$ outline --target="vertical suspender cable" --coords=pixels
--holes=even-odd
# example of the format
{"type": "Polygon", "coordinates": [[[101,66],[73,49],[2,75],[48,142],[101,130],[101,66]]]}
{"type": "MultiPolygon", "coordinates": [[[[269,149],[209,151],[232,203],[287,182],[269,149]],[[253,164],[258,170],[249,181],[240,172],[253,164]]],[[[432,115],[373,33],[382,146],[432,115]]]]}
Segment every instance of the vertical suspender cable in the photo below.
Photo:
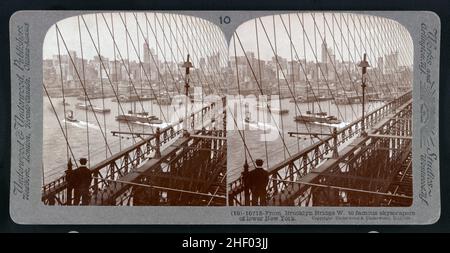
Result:
{"type": "MultiPolygon", "coordinates": [[[[88,109],[89,108],[87,105],[88,90],[86,88],[85,91],[85,105],[86,111],[85,109],[86,126],[87,146],[88,156],[88,165],[90,168],[90,147],[89,132],[89,128],[88,109]]],[[[81,56],[81,61],[83,78],[83,82],[86,87],[86,83],[85,72],[84,62],[84,58],[82,40],[80,22],[79,16],[77,16],[78,26],[79,40],[80,44],[81,56]]]]}

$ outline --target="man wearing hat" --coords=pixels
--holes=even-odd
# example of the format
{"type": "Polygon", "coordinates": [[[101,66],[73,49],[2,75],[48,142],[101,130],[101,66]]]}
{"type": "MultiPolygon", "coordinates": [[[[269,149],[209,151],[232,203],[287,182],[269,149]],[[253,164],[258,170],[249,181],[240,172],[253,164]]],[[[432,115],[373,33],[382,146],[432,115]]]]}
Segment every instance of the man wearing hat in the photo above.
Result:
{"type": "Polygon", "coordinates": [[[81,198],[81,205],[88,205],[90,200],[90,194],[89,190],[91,183],[92,178],[91,171],[86,167],[87,159],[85,158],[81,158],[79,159],[80,165],[78,168],[73,171],[72,175],[73,179],[74,197],[74,205],[79,205],[80,200],[81,198]]]}
{"type": "Polygon", "coordinates": [[[267,171],[263,169],[262,165],[263,165],[264,161],[261,159],[256,159],[255,161],[256,167],[252,172],[251,170],[249,177],[250,185],[250,189],[252,193],[252,205],[255,206],[259,205],[263,206],[266,205],[267,192],[266,189],[269,179],[269,175],[267,171]]]}

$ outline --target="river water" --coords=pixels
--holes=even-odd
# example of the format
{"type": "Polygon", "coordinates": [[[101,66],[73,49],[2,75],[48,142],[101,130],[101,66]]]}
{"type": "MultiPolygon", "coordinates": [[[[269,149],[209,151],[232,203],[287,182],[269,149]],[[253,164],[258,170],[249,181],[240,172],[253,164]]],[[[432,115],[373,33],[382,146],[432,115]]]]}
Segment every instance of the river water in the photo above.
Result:
{"type": "MultiPolygon", "coordinates": [[[[43,97],[43,182],[47,183],[64,174],[67,166],[67,144],[61,128],[66,132],[67,127],[67,138],[76,161],[82,157],[88,158],[89,162],[88,166],[92,166],[119,151],[142,139],[125,135],[121,137],[113,136],[111,131],[139,132],[151,133],[155,127],[150,126],[119,122],[115,120],[115,116],[133,110],[138,112],[145,111],[160,118],[166,123],[175,122],[184,116],[184,107],[175,110],[172,106],[158,105],[153,101],[147,101],[132,103],[120,102],[121,108],[116,102],[112,102],[111,98],[103,99],[90,99],[93,106],[109,108],[111,112],[102,114],[75,108],[76,103],[85,103],[74,97],[66,97],[66,112],[72,109],[74,117],[78,122],[64,121],[64,107],[61,98],[51,98],[56,112],[56,115],[47,97],[43,97]]],[[[288,131],[301,132],[318,132],[329,133],[331,128],[327,126],[296,123],[293,118],[299,114],[298,109],[303,113],[312,108],[307,104],[298,104],[290,103],[288,99],[281,99],[281,109],[288,109],[290,113],[284,114],[279,119],[277,114],[264,114],[258,118],[252,118],[251,124],[244,124],[242,115],[228,113],[228,126],[235,124],[233,118],[246,126],[245,135],[246,143],[253,159],[262,158],[265,162],[264,167],[269,167],[283,160],[290,155],[311,144],[313,140],[309,138],[300,139],[287,135],[288,131]],[[271,132],[271,138],[265,137],[261,134],[271,132]],[[279,131],[284,138],[284,144],[280,136],[279,131]]],[[[245,157],[244,147],[242,138],[237,131],[228,128],[228,182],[239,177],[245,157]]],[[[361,113],[361,105],[339,105],[339,109],[329,101],[320,102],[321,110],[337,117],[347,123],[356,119],[361,113]]],[[[369,103],[366,107],[366,111],[370,111],[380,107],[383,103],[369,103]]],[[[314,110],[319,111],[317,103],[314,110]]],[[[72,157],[70,151],[68,156],[72,157]]],[[[200,108],[201,104],[196,108],[200,108]]]]}
{"type": "MultiPolygon", "coordinates": [[[[79,100],[75,97],[66,97],[66,116],[69,110],[73,110],[73,116],[79,122],[71,122],[65,120],[62,98],[51,98],[54,110],[48,98],[44,95],[43,110],[43,165],[44,183],[47,183],[63,174],[67,166],[67,150],[66,139],[61,128],[67,133],[67,138],[74,156],[76,160],[82,157],[88,158],[90,167],[119,151],[141,140],[137,137],[133,138],[129,135],[113,136],[112,131],[137,132],[152,133],[156,126],[150,126],[142,124],[119,122],[115,120],[116,115],[126,113],[130,110],[138,112],[146,111],[151,115],[155,115],[165,122],[158,127],[163,128],[171,122],[176,122],[184,116],[184,107],[175,108],[171,106],[162,105],[158,106],[155,101],[145,101],[133,103],[129,103],[121,102],[119,107],[117,102],[112,102],[111,98],[99,99],[91,99],[92,106],[103,108],[103,102],[105,108],[109,108],[111,111],[105,114],[82,110],[75,107],[77,103],[85,103],[84,100],[79,100]],[[58,117],[55,116],[55,110],[58,117]]],[[[195,104],[200,108],[201,104],[195,104]]],[[[68,156],[72,157],[70,151],[68,156]]]]}
{"type": "MultiPolygon", "coordinates": [[[[284,160],[288,157],[307,147],[318,140],[307,135],[302,135],[300,139],[296,136],[290,137],[288,132],[301,132],[330,133],[332,129],[330,126],[322,125],[299,123],[293,120],[296,115],[300,115],[299,110],[303,114],[312,109],[307,103],[300,103],[296,105],[287,99],[282,99],[280,108],[289,110],[290,112],[281,116],[274,114],[274,117],[267,114],[262,115],[258,114],[258,120],[254,123],[246,124],[245,139],[249,152],[247,159],[250,166],[251,160],[263,159],[264,163],[263,167],[268,168],[284,160]],[[274,121],[274,118],[276,123],[270,122],[270,120],[274,121]],[[266,124],[261,123],[266,121],[266,124]]],[[[246,152],[243,143],[244,133],[240,135],[238,131],[228,131],[228,182],[231,182],[238,178],[243,170],[246,152]]],[[[330,101],[324,101],[319,103],[322,111],[335,116],[343,121],[343,123],[335,126],[339,128],[346,125],[361,116],[362,104],[342,105],[337,106],[330,101]]],[[[366,113],[383,106],[383,102],[374,102],[366,104],[366,113]]],[[[315,112],[319,111],[317,102],[315,105],[315,112]]]]}

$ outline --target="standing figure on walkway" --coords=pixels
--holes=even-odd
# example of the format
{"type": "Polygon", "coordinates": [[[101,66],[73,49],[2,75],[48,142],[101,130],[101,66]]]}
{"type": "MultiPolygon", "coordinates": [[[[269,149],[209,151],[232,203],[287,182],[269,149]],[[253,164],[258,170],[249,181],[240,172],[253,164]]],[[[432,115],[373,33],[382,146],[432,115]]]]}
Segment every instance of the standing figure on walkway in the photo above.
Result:
{"type": "Polygon", "coordinates": [[[261,206],[265,206],[266,204],[267,192],[266,188],[269,181],[269,173],[262,167],[264,162],[262,159],[256,159],[255,161],[256,167],[254,170],[249,173],[249,177],[248,179],[250,188],[252,195],[252,205],[255,206],[259,205],[261,206]]]}
{"type": "Polygon", "coordinates": [[[80,161],[80,166],[72,172],[72,176],[71,174],[73,184],[74,192],[74,201],[73,205],[79,205],[81,198],[81,205],[88,205],[90,201],[90,193],[89,189],[91,184],[92,178],[91,171],[86,167],[87,159],[85,158],[80,158],[79,163],[80,161]]]}

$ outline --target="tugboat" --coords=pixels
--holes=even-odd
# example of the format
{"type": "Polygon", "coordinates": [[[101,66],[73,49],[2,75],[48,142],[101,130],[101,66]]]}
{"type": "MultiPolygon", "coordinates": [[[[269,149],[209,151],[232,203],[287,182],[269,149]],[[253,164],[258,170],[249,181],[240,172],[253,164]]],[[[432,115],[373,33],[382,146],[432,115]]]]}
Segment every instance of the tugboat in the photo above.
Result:
{"type": "Polygon", "coordinates": [[[73,112],[72,110],[68,110],[65,119],[70,122],[78,122],[78,120],[76,120],[73,116],[73,112]]]}
{"type": "Polygon", "coordinates": [[[305,115],[299,115],[294,118],[294,120],[299,122],[306,123],[313,123],[324,124],[322,123],[329,124],[339,124],[343,122],[334,116],[328,116],[326,112],[312,113],[310,112],[312,111],[307,111],[305,115]]]}
{"type": "Polygon", "coordinates": [[[134,113],[130,110],[127,114],[117,115],[116,118],[117,121],[123,121],[139,123],[157,124],[161,124],[164,122],[155,116],[150,116],[149,117],[148,112],[142,112],[134,113]]]}
{"type": "Polygon", "coordinates": [[[100,113],[109,113],[111,110],[108,108],[102,108],[89,105],[86,105],[82,103],[77,103],[76,106],[76,108],[84,110],[92,111],[100,113]]]}
{"type": "Polygon", "coordinates": [[[251,114],[248,112],[247,111],[244,121],[246,123],[256,123],[256,122],[251,120],[251,114]]]}

